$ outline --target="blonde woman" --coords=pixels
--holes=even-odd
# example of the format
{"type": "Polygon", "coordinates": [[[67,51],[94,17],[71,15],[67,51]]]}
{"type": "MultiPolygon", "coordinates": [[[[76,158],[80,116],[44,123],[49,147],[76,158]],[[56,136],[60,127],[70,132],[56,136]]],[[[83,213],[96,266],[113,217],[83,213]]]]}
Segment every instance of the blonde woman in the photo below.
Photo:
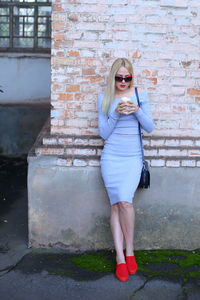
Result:
{"type": "Polygon", "coordinates": [[[121,281],[127,281],[130,274],[134,274],[137,270],[137,265],[134,254],[134,232],[135,214],[132,202],[134,195],[139,183],[142,167],[142,159],[140,139],[138,126],[139,122],[141,126],[146,132],[150,132],[154,129],[154,124],[151,113],[146,89],[139,88],[138,91],[140,102],[140,107],[138,106],[135,91],[132,64],[125,58],[117,58],[114,62],[111,68],[108,79],[107,87],[104,94],[98,94],[98,122],[99,134],[105,141],[101,156],[101,173],[109,198],[111,207],[110,222],[116,253],[116,277],[121,281]],[[124,239],[126,244],[126,249],[123,251],[124,239]]]}

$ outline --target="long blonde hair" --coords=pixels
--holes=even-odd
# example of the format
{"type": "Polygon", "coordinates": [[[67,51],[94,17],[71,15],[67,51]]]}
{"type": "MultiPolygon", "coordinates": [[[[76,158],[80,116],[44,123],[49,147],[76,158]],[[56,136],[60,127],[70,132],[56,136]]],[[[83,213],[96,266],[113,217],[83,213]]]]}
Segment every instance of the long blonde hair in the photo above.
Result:
{"type": "Polygon", "coordinates": [[[130,87],[133,86],[134,78],[133,74],[133,70],[131,62],[128,59],[124,58],[117,58],[112,65],[108,78],[108,81],[106,90],[104,94],[102,105],[102,112],[105,114],[107,114],[109,110],[110,106],[113,102],[114,101],[115,89],[115,76],[119,68],[122,66],[126,68],[132,76],[133,77],[131,83],[130,82],[130,87]]]}

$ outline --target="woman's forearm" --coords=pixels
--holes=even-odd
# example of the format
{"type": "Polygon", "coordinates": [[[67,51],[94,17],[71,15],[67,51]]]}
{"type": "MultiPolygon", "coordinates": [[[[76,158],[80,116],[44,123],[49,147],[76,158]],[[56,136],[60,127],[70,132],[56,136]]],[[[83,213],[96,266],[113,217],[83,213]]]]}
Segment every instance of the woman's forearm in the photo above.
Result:
{"type": "Polygon", "coordinates": [[[104,115],[102,111],[102,106],[101,108],[102,102],[100,96],[98,96],[98,127],[100,136],[105,140],[106,139],[109,137],[115,127],[116,124],[119,118],[119,114],[114,109],[113,111],[108,113],[108,115],[104,115]]]}

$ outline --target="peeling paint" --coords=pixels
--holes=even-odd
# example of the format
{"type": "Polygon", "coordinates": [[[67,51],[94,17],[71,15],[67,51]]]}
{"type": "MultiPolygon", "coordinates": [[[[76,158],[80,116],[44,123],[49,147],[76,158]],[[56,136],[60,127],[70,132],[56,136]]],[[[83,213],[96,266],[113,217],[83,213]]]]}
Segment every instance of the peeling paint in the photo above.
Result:
{"type": "Polygon", "coordinates": [[[192,62],[190,61],[181,61],[182,64],[184,68],[189,67],[190,66],[192,62]]]}

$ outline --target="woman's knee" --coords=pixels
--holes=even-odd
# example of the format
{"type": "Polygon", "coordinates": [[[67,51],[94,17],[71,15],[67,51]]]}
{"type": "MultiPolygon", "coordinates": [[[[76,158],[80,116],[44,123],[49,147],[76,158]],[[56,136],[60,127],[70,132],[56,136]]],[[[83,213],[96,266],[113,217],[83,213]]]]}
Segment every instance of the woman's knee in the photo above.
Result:
{"type": "Polygon", "coordinates": [[[123,202],[119,202],[119,209],[122,210],[128,210],[133,208],[133,204],[125,201],[121,201],[123,202]]]}
{"type": "Polygon", "coordinates": [[[112,211],[117,213],[119,209],[119,203],[116,203],[111,206],[112,211]]]}

